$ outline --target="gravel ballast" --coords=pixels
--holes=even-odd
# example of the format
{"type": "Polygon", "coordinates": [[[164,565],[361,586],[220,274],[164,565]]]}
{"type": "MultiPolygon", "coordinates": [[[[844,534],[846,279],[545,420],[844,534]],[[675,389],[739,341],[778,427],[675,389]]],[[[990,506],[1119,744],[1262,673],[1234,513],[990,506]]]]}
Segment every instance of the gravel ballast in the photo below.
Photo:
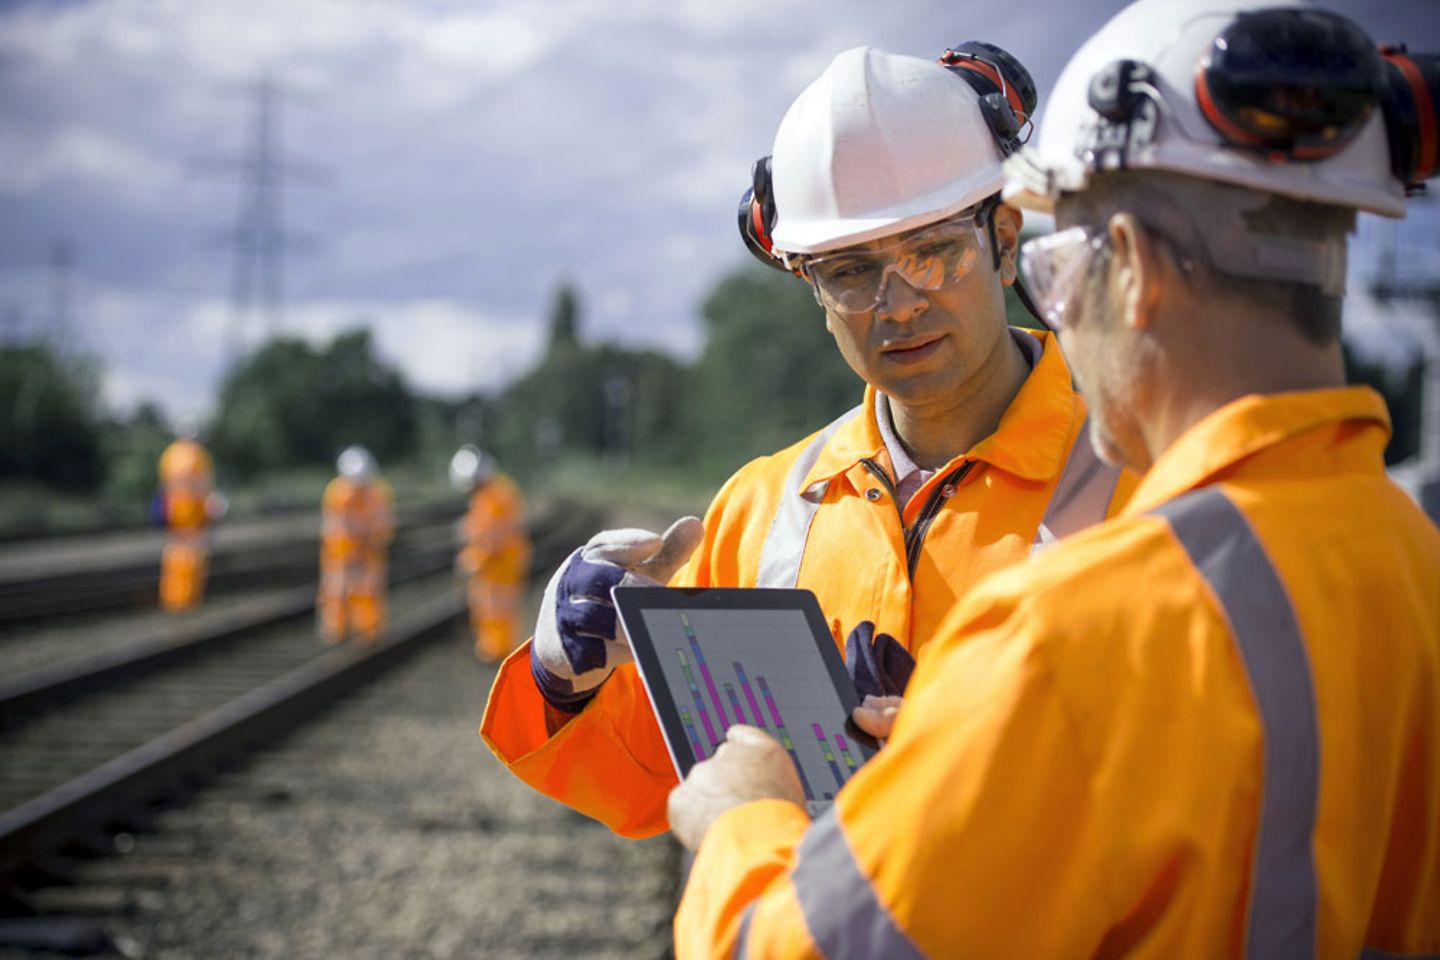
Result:
{"type": "MultiPolygon", "coordinates": [[[[34,901],[47,915],[94,922],[117,947],[110,955],[152,958],[245,958],[663,957],[671,950],[670,924],[680,884],[681,854],[672,840],[629,841],[527,789],[492,758],[475,732],[495,668],[475,662],[466,633],[457,624],[399,668],[336,705],[271,750],[257,754],[182,805],[157,816],[153,832],[117,837],[117,855],[83,863],[74,874],[75,886],[37,891],[34,901]]],[[[0,957],[37,956],[0,949],[0,957]]]]}

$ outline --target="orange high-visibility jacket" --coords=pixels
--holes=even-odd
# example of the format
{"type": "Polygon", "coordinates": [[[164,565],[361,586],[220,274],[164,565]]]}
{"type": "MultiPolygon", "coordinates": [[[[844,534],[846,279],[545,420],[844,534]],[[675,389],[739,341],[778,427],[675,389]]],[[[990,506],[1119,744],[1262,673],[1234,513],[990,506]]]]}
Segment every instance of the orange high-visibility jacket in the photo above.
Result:
{"type": "Polygon", "coordinates": [[[496,472],[471,494],[468,511],[462,523],[464,543],[461,553],[461,563],[466,571],[508,581],[517,580],[524,576],[529,554],[529,544],[524,527],[524,499],[513,479],[502,473],[496,472]]]}
{"type": "Polygon", "coordinates": [[[1440,953],[1440,533],[1383,472],[1388,420],[1381,398],[1364,388],[1244,397],[1199,422],[1157,461],[1120,518],[1079,535],[973,590],[922,655],[889,744],[839,792],[835,805],[812,824],[800,807],[776,799],[741,805],[718,817],[700,847],[675,924],[678,956],[773,957],[1300,957],[1353,958],[1440,953]]]}
{"type": "MultiPolygon", "coordinates": [[[[671,583],[676,586],[801,587],[815,592],[839,645],[861,620],[871,620],[914,652],[933,634],[948,611],[982,576],[1023,560],[1040,544],[1103,519],[1129,496],[1135,479],[1098,461],[1087,439],[1084,408],[1054,336],[1035,333],[1044,350],[994,432],[938,471],[905,505],[904,522],[890,489],[893,472],[874,414],[875,392],[867,389],[863,406],[783,452],[751,462],[727,482],[706,514],[704,542],[671,583]]],[[[505,661],[491,693],[480,732],[500,760],[529,785],[628,836],[647,836],[666,830],[665,799],[677,779],[634,665],[620,666],[583,712],[552,736],[547,733],[544,701],[532,681],[527,643],[505,661]]]]}
{"type": "Polygon", "coordinates": [[[322,496],[322,558],[328,562],[340,564],[380,559],[393,534],[393,493],[383,479],[376,477],[366,483],[358,484],[343,476],[337,476],[328,483],[322,496]]]}
{"type": "Polygon", "coordinates": [[[208,452],[196,441],[182,437],[168,445],[161,455],[158,466],[160,484],[163,491],[166,524],[173,529],[198,530],[208,525],[210,519],[206,502],[213,488],[213,462],[208,452]]]}

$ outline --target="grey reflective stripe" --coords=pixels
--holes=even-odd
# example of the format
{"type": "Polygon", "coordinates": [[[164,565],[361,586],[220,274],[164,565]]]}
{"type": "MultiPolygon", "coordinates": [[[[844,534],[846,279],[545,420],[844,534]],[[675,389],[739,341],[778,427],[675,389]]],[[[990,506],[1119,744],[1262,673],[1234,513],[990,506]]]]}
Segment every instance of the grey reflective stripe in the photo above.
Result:
{"type": "Polygon", "coordinates": [[[1440,960],[1440,953],[1412,954],[1406,954],[1384,951],[1366,946],[1359,955],[1360,960],[1440,960]]]}
{"type": "Polygon", "coordinates": [[[1241,652],[1262,721],[1264,735],[1262,797],[1252,870],[1246,953],[1249,958],[1313,957],[1316,940],[1317,886],[1313,849],[1313,835],[1318,801],[1319,737],[1308,655],[1295,613],[1283,584],[1245,516],[1216,486],[1189,493],[1152,511],[1165,519],[1219,600],[1241,652]]]}
{"type": "Polygon", "coordinates": [[[905,960],[924,956],[895,921],[858,865],[836,819],[836,808],[832,805],[810,828],[800,846],[791,879],[809,932],[821,955],[831,960],[850,958],[885,958],[889,960],[905,960]]]}
{"type": "Polygon", "coordinates": [[[827,484],[818,482],[803,492],[796,491],[818,460],[826,443],[841,426],[864,411],[864,404],[851,410],[827,426],[806,445],[786,476],[774,519],[763,546],[756,581],[756,587],[791,588],[795,586],[811,523],[824,496],[827,484]]]}
{"type": "Polygon", "coordinates": [[[1108,465],[1096,454],[1089,440],[1087,416],[1052,495],[1032,545],[1032,553],[1057,540],[1104,520],[1120,476],[1120,468],[1108,465]]]}
{"type": "Polygon", "coordinates": [[[748,938],[749,930],[756,904],[752,902],[745,909],[742,914],[739,930],[733,954],[734,960],[744,960],[748,955],[746,944],[748,938]]]}

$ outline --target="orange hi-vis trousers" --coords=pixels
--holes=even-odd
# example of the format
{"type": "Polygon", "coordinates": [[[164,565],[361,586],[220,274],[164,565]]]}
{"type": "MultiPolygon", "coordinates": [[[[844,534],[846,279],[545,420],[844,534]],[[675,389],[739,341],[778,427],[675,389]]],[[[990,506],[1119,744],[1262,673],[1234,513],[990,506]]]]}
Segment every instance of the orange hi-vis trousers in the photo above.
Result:
{"type": "Polygon", "coordinates": [[[196,607],[202,599],[208,570],[208,539],[204,528],[171,528],[162,555],[159,595],[162,608],[167,611],[178,612],[196,607]]]}
{"type": "Polygon", "coordinates": [[[500,555],[484,562],[468,580],[467,593],[471,624],[478,658],[498,661],[508,655],[521,641],[519,619],[530,556],[529,544],[523,541],[513,544],[500,555]]]}
{"type": "Polygon", "coordinates": [[[357,550],[327,552],[322,559],[322,574],[317,606],[322,637],[328,642],[338,643],[350,635],[367,642],[374,640],[387,621],[386,586],[386,559],[382,551],[357,550]]]}

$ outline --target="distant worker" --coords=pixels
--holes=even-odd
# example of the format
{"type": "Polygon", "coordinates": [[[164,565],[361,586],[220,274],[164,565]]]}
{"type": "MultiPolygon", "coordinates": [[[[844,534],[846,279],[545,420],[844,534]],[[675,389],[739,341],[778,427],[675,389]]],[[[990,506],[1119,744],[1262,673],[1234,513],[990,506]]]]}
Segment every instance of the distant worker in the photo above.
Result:
{"type": "Polygon", "coordinates": [[[196,430],[182,426],[179,437],[164,450],[159,461],[158,472],[160,489],[157,496],[157,520],[167,528],[168,536],[163,551],[159,594],[162,608],[173,613],[193,608],[202,600],[208,565],[208,530],[211,522],[222,512],[221,501],[213,490],[214,472],[211,456],[198,441],[196,430]]]}
{"type": "Polygon", "coordinates": [[[467,579],[467,595],[476,656],[487,661],[499,661],[519,644],[518,618],[528,577],[531,550],[524,526],[524,500],[513,479],[496,469],[494,458],[472,445],[464,445],[450,462],[450,480],[457,492],[469,495],[469,509],[461,524],[462,543],[456,566],[467,579]]]}
{"type": "Polygon", "coordinates": [[[386,622],[387,554],[393,531],[393,494],[380,475],[374,457],[362,446],[349,446],[340,455],[336,463],[340,475],[331,481],[324,490],[322,512],[321,581],[317,604],[322,638],[332,644],[352,636],[363,642],[372,642],[386,622]]]}

